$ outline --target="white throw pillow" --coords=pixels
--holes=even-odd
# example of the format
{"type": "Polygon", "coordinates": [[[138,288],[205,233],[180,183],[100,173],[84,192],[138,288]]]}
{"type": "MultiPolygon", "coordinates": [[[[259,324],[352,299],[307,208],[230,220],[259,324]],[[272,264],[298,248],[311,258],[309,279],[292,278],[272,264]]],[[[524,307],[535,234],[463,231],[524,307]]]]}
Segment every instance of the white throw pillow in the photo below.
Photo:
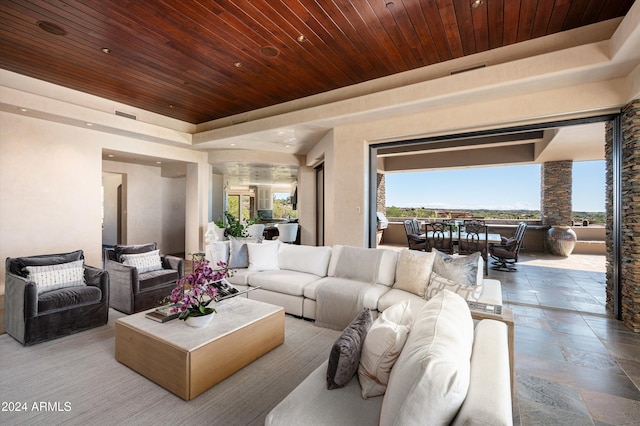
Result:
{"type": "Polygon", "coordinates": [[[406,342],[410,329],[412,318],[408,301],[404,300],[393,305],[384,311],[375,321],[366,336],[362,350],[358,371],[362,396],[364,399],[385,394],[390,374],[394,365],[406,342]]]}
{"type": "Polygon", "coordinates": [[[216,241],[211,243],[206,246],[206,260],[208,260],[211,267],[217,267],[218,262],[223,262],[228,263],[229,261],[230,241],[216,241]]]}
{"type": "Polygon", "coordinates": [[[396,270],[396,279],[393,288],[404,290],[424,298],[427,286],[434,266],[435,256],[434,252],[427,252],[405,249],[400,252],[396,270]]]}
{"type": "Polygon", "coordinates": [[[79,286],[85,285],[84,274],[84,260],[52,265],[36,266],[25,266],[29,273],[29,280],[36,283],[37,292],[40,293],[66,287],[79,286]]]}
{"type": "Polygon", "coordinates": [[[163,269],[159,252],[159,250],[155,250],[137,254],[121,254],[121,261],[124,265],[136,267],[139,274],[163,269]]]}
{"type": "Polygon", "coordinates": [[[275,242],[273,243],[247,243],[249,263],[248,270],[251,271],[258,271],[279,270],[278,262],[279,244],[275,242]]]}
{"type": "Polygon", "coordinates": [[[426,292],[425,299],[429,300],[443,290],[446,289],[459,295],[468,301],[478,301],[479,298],[482,292],[482,285],[476,285],[470,286],[461,284],[443,277],[434,272],[433,272],[426,292]]]}
{"type": "Polygon", "coordinates": [[[406,426],[450,424],[466,397],[470,380],[470,360],[473,342],[473,322],[466,300],[449,290],[444,290],[428,301],[422,310],[416,314],[406,343],[391,372],[387,389],[382,403],[380,425],[400,424],[406,426]]]}

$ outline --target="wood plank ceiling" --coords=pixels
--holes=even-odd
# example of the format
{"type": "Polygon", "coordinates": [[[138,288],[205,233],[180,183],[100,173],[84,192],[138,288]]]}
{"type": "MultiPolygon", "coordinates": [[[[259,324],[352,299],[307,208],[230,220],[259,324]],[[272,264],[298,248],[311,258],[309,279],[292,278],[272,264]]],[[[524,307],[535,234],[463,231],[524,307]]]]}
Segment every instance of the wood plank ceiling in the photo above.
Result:
{"type": "Polygon", "coordinates": [[[0,67],[15,72],[192,123],[200,123],[308,96],[448,60],[625,15],[634,0],[208,0],[1,0],[0,8],[0,67]]]}

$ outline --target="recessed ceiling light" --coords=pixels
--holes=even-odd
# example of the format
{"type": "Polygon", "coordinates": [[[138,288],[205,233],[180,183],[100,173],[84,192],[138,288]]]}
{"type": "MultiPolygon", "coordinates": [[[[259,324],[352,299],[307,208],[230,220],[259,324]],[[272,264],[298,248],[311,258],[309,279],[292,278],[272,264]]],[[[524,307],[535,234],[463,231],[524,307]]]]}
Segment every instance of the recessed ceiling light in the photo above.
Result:
{"type": "Polygon", "coordinates": [[[51,34],[55,35],[64,36],[67,34],[66,30],[57,24],[51,22],[45,21],[38,21],[36,24],[39,28],[51,34]]]}
{"type": "Polygon", "coordinates": [[[472,9],[473,8],[477,8],[483,5],[484,4],[484,0],[473,0],[471,4],[472,9]]]}
{"type": "Polygon", "coordinates": [[[306,37],[303,35],[299,35],[297,38],[298,43],[299,42],[303,42],[306,41],[306,37]]]}
{"type": "Polygon", "coordinates": [[[86,126],[93,126],[93,123],[91,123],[87,122],[86,124],[85,122],[86,126]]]}
{"type": "Polygon", "coordinates": [[[288,144],[287,143],[286,148],[290,148],[292,146],[288,144]]]}
{"type": "Polygon", "coordinates": [[[25,108],[20,108],[18,109],[22,112],[26,112],[29,110],[25,108]]]}
{"type": "Polygon", "coordinates": [[[106,54],[111,54],[111,50],[110,49],[105,47],[106,48],[102,48],[101,51],[106,54]]]}
{"type": "Polygon", "coordinates": [[[112,154],[108,154],[109,159],[110,158],[114,158],[116,156],[112,154]]]}
{"type": "Polygon", "coordinates": [[[280,52],[276,47],[270,46],[262,46],[264,47],[260,47],[259,52],[261,55],[268,57],[277,57],[280,53],[280,52]]]}
{"type": "Polygon", "coordinates": [[[242,67],[242,63],[240,62],[236,62],[235,61],[234,66],[238,68],[242,67]]]}
{"type": "Polygon", "coordinates": [[[230,146],[235,146],[236,144],[235,143],[231,143],[230,146]]]}
{"type": "Polygon", "coordinates": [[[174,105],[173,104],[169,104],[169,108],[174,108],[174,105]]]}
{"type": "Polygon", "coordinates": [[[156,161],[156,164],[162,164],[162,162],[160,161],[156,161]]]}

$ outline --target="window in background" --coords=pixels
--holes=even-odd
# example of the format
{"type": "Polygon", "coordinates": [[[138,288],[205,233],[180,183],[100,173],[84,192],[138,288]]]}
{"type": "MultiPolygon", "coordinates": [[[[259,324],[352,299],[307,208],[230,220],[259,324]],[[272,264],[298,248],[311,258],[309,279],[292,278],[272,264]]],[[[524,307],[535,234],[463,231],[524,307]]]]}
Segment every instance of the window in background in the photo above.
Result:
{"type": "Polygon", "coordinates": [[[251,201],[252,197],[249,195],[229,194],[227,198],[227,207],[229,212],[232,216],[238,220],[247,222],[251,217],[251,201]]]}
{"type": "Polygon", "coordinates": [[[294,210],[290,193],[273,193],[273,218],[297,218],[298,216],[297,210],[294,210]]]}

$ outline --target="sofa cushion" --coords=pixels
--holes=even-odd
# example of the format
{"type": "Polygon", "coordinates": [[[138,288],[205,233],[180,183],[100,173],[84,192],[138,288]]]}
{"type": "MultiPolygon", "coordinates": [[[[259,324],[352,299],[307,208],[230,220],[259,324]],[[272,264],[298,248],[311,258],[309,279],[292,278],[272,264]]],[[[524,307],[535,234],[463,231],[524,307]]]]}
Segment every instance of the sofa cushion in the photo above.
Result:
{"type": "Polygon", "coordinates": [[[482,279],[482,267],[479,268],[480,260],[482,259],[480,251],[467,256],[451,256],[434,249],[435,257],[433,271],[441,276],[463,285],[476,285],[481,283],[482,279]]]}
{"type": "Polygon", "coordinates": [[[467,395],[470,377],[470,360],[473,341],[473,323],[467,303],[463,298],[448,290],[444,290],[427,302],[423,309],[416,315],[406,344],[392,370],[382,406],[380,424],[422,425],[427,424],[450,424],[467,395]]]}
{"type": "Polygon", "coordinates": [[[366,398],[383,395],[386,389],[391,370],[403,348],[410,330],[412,316],[409,307],[409,302],[405,300],[398,303],[383,312],[375,321],[367,334],[363,345],[358,372],[359,381],[362,391],[362,397],[366,398]]]}
{"type": "Polygon", "coordinates": [[[276,241],[271,243],[247,243],[248,255],[249,263],[248,270],[254,272],[260,271],[279,270],[278,254],[279,250],[279,243],[276,241]]]}
{"type": "Polygon", "coordinates": [[[336,341],[332,347],[328,363],[327,372],[327,389],[332,389],[341,388],[347,385],[351,380],[357,371],[360,359],[361,350],[367,333],[372,324],[372,317],[369,309],[364,309],[345,329],[336,341]]]}
{"type": "Polygon", "coordinates": [[[499,321],[486,319],[478,322],[474,330],[474,340],[471,361],[470,386],[465,399],[452,424],[456,426],[461,425],[512,425],[511,385],[508,337],[507,325],[499,321]]]}
{"type": "Polygon", "coordinates": [[[247,279],[248,284],[253,287],[259,286],[265,290],[297,296],[302,296],[306,285],[319,279],[316,275],[293,271],[281,269],[279,270],[267,271],[252,273],[248,274],[247,279]]]}
{"type": "Polygon", "coordinates": [[[249,262],[247,243],[257,243],[259,240],[248,238],[242,238],[230,237],[230,247],[229,262],[228,267],[232,269],[241,268],[248,268],[249,262]]]}
{"type": "Polygon", "coordinates": [[[326,276],[329,264],[332,254],[332,248],[327,246],[310,246],[286,244],[279,244],[279,265],[280,269],[284,269],[312,274],[322,277],[326,276]]]}
{"type": "Polygon", "coordinates": [[[327,360],[316,369],[267,415],[264,426],[324,425],[328,426],[345,425],[378,425],[382,401],[382,397],[369,398],[365,400],[361,396],[358,380],[354,378],[343,388],[327,391],[326,384],[327,360]]]}
{"type": "Polygon", "coordinates": [[[405,249],[401,251],[397,262],[395,282],[393,288],[404,290],[424,298],[434,264],[435,256],[435,252],[427,252],[405,249]]]}
{"type": "Polygon", "coordinates": [[[434,272],[433,272],[426,291],[425,297],[427,300],[433,297],[443,290],[446,289],[459,295],[468,301],[477,301],[482,293],[483,285],[464,285],[443,277],[434,272]]]}
{"type": "Polygon", "coordinates": [[[28,273],[28,279],[36,284],[38,294],[45,292],[67,287],[81,286],[85,286],[84,273],[84,259],[71,262],[51,265],[35,266],[25,266],[28,273]]]}
{"type": "Polygon", "coordinates": [[[115,245],[114,249],[117,261],[121,263],[121,255],[126,254],[137,254],[149,252],[157,249],[157,245],[154,241],[153,243],[142,244],[136,245],[115,245]]]}
{"type": "Polygon", "coordinates": [[[139,275],[139,289],[141,292],[154,289],[158,287],[173,285],[176,285],[176,282],[179,278],[177,270],[169,269],[161,269],[159,270],[150,271],[139,275]]]}
{"type": "Polygon", "coordinates": [[[412,293],[409,293],[403,290],[396,289],[392,289],[386,293],[381,296],[378,301],[378,311],[382,312],[387,309],[391,306],[401,301],[406,300],[410,302],[412,312],[417,312],[428,302],[424,299],[412,293]]]}
{"type": "Polygon", "coordinates": [[[102,298],[102,292],[99,287],[88,285],[90,286],[72,287],[62,288],[41,294],[38,298],[38,312],[40,315],[48,312],[67,309],[72,306],[81,306],[100,302],[102,298]]]}
{"type": "Polygon", "coordinates": [[[125,265],[135,267],[138,271],[139,274],[163,269],[161,260],[159,250],[154,250],[149,252],[134,254],[122,254],[120,257],[120,261],[125,265]]]}
{"type": "MultiPolygon", "coordinates": [[[[349,286],[354,284],[353,280],[342,278],[326,277],[309,283],[304,287],[303,296],[308,299],[317,300],[317,294],[318,288],[326,283],[337,288],[349,286]]],[[[368,308],[374,311],[378,310],[378,302],[380,298],[390,290],[387,286],[379,284],[369,285],[364,284],[365,288],[362,294],[362,305],[364,308],[368,308]]],[[[356,281],[355,283],[362,284],[362,283],[356,281]]]]}
{"type": "Polygon", "coordinates": [[[59,264],[72,262],[84,259],[83,250],[77,250],[77,251],[66,253],[41,255],[25,257],[12,258],[9,265],[10,272],[21,277],[26,278],[28,277],[29,273],[25,266],[42,266],[59,264]]]}
{"type": "Polygon", "coordinates": [[[328,275],[332,277],[343,278],[372,284],[377,281],[380,268],[380,264],[383,253],[383,250],[363,248],[361,247],[343,246],[337,245],[333,249],[328,275]]]}
{"type": "Polygon", "coordinates": [[[231,275],[225,279],[232,284],[245,286],[249,285],[249,277],[257,273],[249,271],[245,268],[243,269],[235,269],[231,271],[231,275]]]}

